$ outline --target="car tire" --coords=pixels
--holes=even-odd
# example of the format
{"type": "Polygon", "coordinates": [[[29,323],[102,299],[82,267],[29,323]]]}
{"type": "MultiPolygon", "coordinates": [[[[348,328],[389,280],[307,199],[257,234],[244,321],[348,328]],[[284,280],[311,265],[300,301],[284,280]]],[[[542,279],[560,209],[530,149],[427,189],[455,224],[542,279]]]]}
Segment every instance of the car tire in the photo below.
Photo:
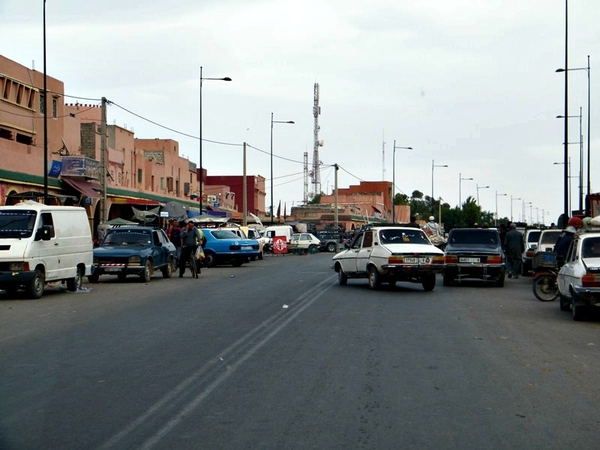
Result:
{"type": "Polygon", "coordinates": [[[205,257],[204,262],[206,266],[207,267],[211,268],[216,266],[216,255],[211,251],[206,251],[205,249],[205,257]]]}
{"type": "Polygon", "coordinates": [[[435,288],[436,280],[436,275],[434,274],[426,274],[422,279],[422,285],[424,290],[427,291],[431,291],[435,288]]]}
{"type": "Polygon", "coordinates": [[[347,284],[347,282],[348,278],[341,268],[339,268],[338,273],[338,284],[342,286],[348,285],[347,284]]]}
{"type": "Polygon", "coordinates": [[[327,244],[327,251],[331,253],[335,252],[337,248],[337,244],[332,242],[327,244]]]}
{"type": "Polygon", "coordinates": [[[373,290],[377,290],[380,289],[381,285],[381,277],[379,273],[379,272],[375,266],[370,266],[368,270],[368,274],[369,288],[373,290]]]}
{"type": "Polygon", "coordinates": [[[171,259],[166,265],[166,266],[161,269],[161,271],[163,275],[164,278],[171,278],[174,268],[173,262],[171,259]]]}
{"type": "Polygon", "coordinates": [[[571,300],[566,297],[562,295],[559,295],[559,305],[560,311],[566,312],[571,310],[571,300]]]}
{"type": "Polygon", "coordinates": [[[93,274],[88,276],[88,281],[95,284],[99,282],[99,275],[97,274],[93,274]]]}
{"type": "Polygon", "coordinates": [[[67,280],[67,290],[71,292],[74,292],[80,289],[81,289],[83,281],[83,275],[81,267],[77,267],[75,277],[71,278],[67,280]]]}
{"type": "Polygon", "coordinates": [[[452,285],[453,279],[451,276],[445,275],[443,277],[443,286],[450,286],[452,285]]]}
{"type": "Polygon", "coordinates": [[[26,293],[28,297],[34,299],[38,299],[42,297],[44,289],[45,281],[44,273],[39,270],[36,270],[33,278],[26,287],[26,293]]]}
{"type": "Polygon", "coordinates": [[[146,283],[150,282],[152,274],[152,265],[150,261],[147,261],[142,272],[140,274],[140,281],[146,283]]]}

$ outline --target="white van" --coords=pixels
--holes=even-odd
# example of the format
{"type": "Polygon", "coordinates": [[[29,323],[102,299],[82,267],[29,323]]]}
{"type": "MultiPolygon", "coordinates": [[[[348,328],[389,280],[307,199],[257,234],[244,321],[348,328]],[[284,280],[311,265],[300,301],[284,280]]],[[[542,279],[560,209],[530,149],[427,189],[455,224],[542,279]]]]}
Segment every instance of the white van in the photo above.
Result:
{"type": "Polygon", "coordinates": [[[294,233],[293,228],[289,225],[281,225],[277,226],[269,226],[265,228],[264,236],[271,239],[275,236],[286,236],[286,242],[289,242],[293,233],[294,233]]]}
{"type": "Polygon", "coordinates": [[[80,207],[43,205],[34,201],[25,201],[13,206],[0,206],[0,288],[11,294],[21,288],[25,289],[28,296],[32,298],[41,298],[46,282],[66,281],[68,290],[75,291],[81,287],[83,278],[92,274],[93,266],[93,245],[89,223],[85,209],[80,207]]]}

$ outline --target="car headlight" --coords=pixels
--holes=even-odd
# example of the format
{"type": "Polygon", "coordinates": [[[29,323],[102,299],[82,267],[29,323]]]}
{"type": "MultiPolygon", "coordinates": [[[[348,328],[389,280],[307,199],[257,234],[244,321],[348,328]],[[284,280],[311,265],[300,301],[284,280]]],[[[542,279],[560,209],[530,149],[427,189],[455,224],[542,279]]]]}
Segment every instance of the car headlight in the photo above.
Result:
{"type": "Polygon", "coordinates": [[[128,264],[131,265],[138,265],[141,263],[141,259],[139,255],[135,255],[137,256],[132,256],[128,258],[128,264]]]}
{"type": "Polygon", "coordinates": [[[23,262],[12,262],[10,263],[9,264],[9,270],[14,272],[17,271],[24,271],[25,269],[25,263],[23,262]]]}

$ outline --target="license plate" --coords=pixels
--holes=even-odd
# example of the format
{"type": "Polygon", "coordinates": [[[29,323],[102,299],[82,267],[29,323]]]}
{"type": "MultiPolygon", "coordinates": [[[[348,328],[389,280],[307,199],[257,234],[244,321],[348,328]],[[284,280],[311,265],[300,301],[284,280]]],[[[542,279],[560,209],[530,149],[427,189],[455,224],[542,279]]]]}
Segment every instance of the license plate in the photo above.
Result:
{"type": "Polygon", "coordinates": [[[250,246],[242,246],[241,249],[244,250],[251,250],[252,247],[250,246]]]}
{"type": "Polygon", "coordinates": [[[117,272],[121,271],[121,268],[119,267],[106,267],[104,268],[105,272],[117,272]]]}
{"type": "Polygon", "coordinates": [[[478,263],[480,262],[480,258],[472,257],[461,257],[460,259],[459,257],[459,262],[464,263],[478,263]]]}
{"type": "Polygon", "coordinates": [[[404,257],[403,262],[407,264],[414,264],[423,263],[427,262],[427,258],[409,257],[404,257]]]}

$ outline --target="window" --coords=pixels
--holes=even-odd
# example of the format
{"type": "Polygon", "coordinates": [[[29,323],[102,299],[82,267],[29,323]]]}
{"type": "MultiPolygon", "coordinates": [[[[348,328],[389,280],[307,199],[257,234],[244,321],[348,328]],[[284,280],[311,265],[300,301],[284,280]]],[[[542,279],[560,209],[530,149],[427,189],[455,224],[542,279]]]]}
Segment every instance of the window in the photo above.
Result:
{"type": "Polygon", "coordinates": [[[39,110],[40,114],[44,114],[45,112],[46,107],[45,104],[45,96],[44,94],[40,94],[40,105],[39,110]]]}
{"type": "Polygon", "coordinates": [[[55,118],[57,117],[57,102],[56,98],[53,98],[52,103],[52,117],[55,118]]]}
{"type": "Polygon", "coordinates": [[[141,184],[142,182],[143,177],[142,176],[142,169],[138,169],[137,174],[137,180],[138,184],[141,184]]]}
{"type": "Polygon", "coordinates": [[[363,243],[363,247],[372,247],[373,245],[373,232],[371,231],[367,231],[365,234],[364,240],[363,243]]]}
{"type": "Polygon", "coordinates": [[[160,177],[160,189],[163,190],[165,189],[165,181],[164,177],[160,177]]]}

